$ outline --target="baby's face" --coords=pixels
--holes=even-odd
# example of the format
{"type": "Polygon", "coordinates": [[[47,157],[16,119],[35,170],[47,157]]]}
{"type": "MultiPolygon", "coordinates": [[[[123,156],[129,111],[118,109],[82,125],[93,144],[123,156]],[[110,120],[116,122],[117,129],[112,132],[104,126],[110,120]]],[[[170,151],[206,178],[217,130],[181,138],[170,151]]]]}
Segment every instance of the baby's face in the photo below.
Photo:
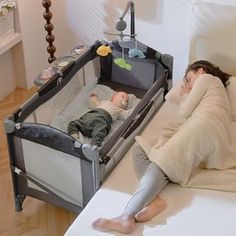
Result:
{"type": "Polygon", "coordinates": [[[115,93],[112,97],[111,101],[121,108],[126,109],[128,104],[129,98],[128,94],[124,92],[119,92],[115,93]]]}

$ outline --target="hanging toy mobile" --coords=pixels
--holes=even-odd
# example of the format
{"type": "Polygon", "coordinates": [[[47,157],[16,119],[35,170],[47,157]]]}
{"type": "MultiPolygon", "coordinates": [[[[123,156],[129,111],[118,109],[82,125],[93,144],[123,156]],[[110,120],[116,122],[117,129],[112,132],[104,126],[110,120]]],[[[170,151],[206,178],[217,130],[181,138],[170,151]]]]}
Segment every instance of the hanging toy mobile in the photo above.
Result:
{"type": "MultiPolygon", "coordinates": [[[[137,42],[136,38],[137,34],[135,34],[135,26],[134,7],[134,3],[131,1],[129,1],[124,12],[120,18],[120,19],[116,24],[116,30],[120,32],[121,33],[113,33],[103,32],[106,34],[120,37],[121,54],[121,58],[118,58],[114,59],[114,63],[120,67],[122,68],[130,71],[132,69],[132,65],[127,63],[125,59],[125,55],[124,48],[129,48],[128,54],[130,58],[134,57],[145,58],[145,57],[144,53],[140,50],[138,49],[137,42]],[[123,20],[129,9],[130,7],[131,13],[131,27],[130,25],[131,33],[129,34],[125,34],[122,32],[126,29],[127,25],[125,21],[123,20]],[[124,36],[125,37],[130,37],[131,41],[128,41],[128,45],[125,46],[124,36]]],[[[107,56],[111,49],[110,46],[101,45],[97,50],[97,54],[101,56],[107,56]]]]}

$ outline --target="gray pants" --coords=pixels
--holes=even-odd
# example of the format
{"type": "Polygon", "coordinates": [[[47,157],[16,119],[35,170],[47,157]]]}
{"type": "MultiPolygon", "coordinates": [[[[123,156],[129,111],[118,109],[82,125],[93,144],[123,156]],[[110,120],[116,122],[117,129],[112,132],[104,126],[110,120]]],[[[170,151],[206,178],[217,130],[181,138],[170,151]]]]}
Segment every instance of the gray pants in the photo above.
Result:
{"type": "Polygon", "coordinates": [[[132,155],[133,153],[133,158],[134,168],[136,172],[139,182],[138,188],[129,201],[124,211],[125,214],[132,215],[134,216],[136,214],[152,201],[160,192],[169,181],[168,177],[166,175],[160,168],[157,164],[149,160],[146,154],[140,145],[136,145],[133,150],[132,155]]]}

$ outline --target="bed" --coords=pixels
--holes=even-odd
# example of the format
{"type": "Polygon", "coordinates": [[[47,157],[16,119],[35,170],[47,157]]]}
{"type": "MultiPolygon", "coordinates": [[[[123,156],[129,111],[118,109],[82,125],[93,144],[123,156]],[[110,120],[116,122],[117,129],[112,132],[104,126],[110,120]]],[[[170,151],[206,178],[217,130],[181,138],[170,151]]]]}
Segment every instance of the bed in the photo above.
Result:
{"type": "MultiPolygon", "coordinates": [[[[212,190],[192,188],[183,188],[174,184],[168,184],[162,192],[161,195],[167,202],[168,207],[150,222],[139,224],[136,230],[132,235],[143,235],[147,236],[156,235],[192,235],[190,236],[209,235],[220,236],[224,235],[231,236],[236,235],[236,230],[234,220],[236,216],[236,193],[212,190]]],[[[191,62],[200,59],[206,59],[214,62],[233,75],[236,75],[236,62],[235,49],[236,35],[233,31],[236,24],[236,8],[231,6],[226,6],[218,4],[198,1],[194,4],[192,9],[190,55],[188,60],[191,62]]],[[[91,223],[96,219],[100,217],[107,218],[111,218],[121,214],[129,198],[134,191],[137,182],[132,165],[131,151],[129,150],[116,168],[97,192],[82,212],[70,227],[65,234],[66,236],[83,235],[123,235],[118,233],[112,232],[104,233],[96,231],[91,228],[91,223]]],[[[176,107],[173,103],[165,102],[142,133],[142,136],[148,138],[154,132],[157,137],[161,125],[174,117],[176,107]]],[[[233,121],[232,128],[236,133],[235,99],[236,89],[235,77],[231,77],[228,89],[230,103],[233,121]]]]}

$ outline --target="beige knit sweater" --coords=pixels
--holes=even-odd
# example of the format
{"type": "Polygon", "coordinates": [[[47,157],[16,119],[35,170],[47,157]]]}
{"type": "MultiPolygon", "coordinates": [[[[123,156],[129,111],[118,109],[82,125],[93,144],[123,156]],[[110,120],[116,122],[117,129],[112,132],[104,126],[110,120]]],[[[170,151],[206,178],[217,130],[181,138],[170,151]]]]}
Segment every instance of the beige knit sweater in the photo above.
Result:
{"type": "Polygon", "coordinates": [[[222,190],[227,191],[236,191],[236,136],[232,131],[232,124],[227,93],[220,79],[209,74],[205,74],[198,77],[190,93],[184,97],[179,96],[178,89],[172,90],[167,97],[168,100],[174,99],[179,105],[178,113],[175,122],[167,125],[161,132],[161,136],[154,145],[140,136],[136,137],[137,142],[141,145],[151,160],[157,163],[168,176],[171,181],[186,187],[193,187],[222,190]]]}

